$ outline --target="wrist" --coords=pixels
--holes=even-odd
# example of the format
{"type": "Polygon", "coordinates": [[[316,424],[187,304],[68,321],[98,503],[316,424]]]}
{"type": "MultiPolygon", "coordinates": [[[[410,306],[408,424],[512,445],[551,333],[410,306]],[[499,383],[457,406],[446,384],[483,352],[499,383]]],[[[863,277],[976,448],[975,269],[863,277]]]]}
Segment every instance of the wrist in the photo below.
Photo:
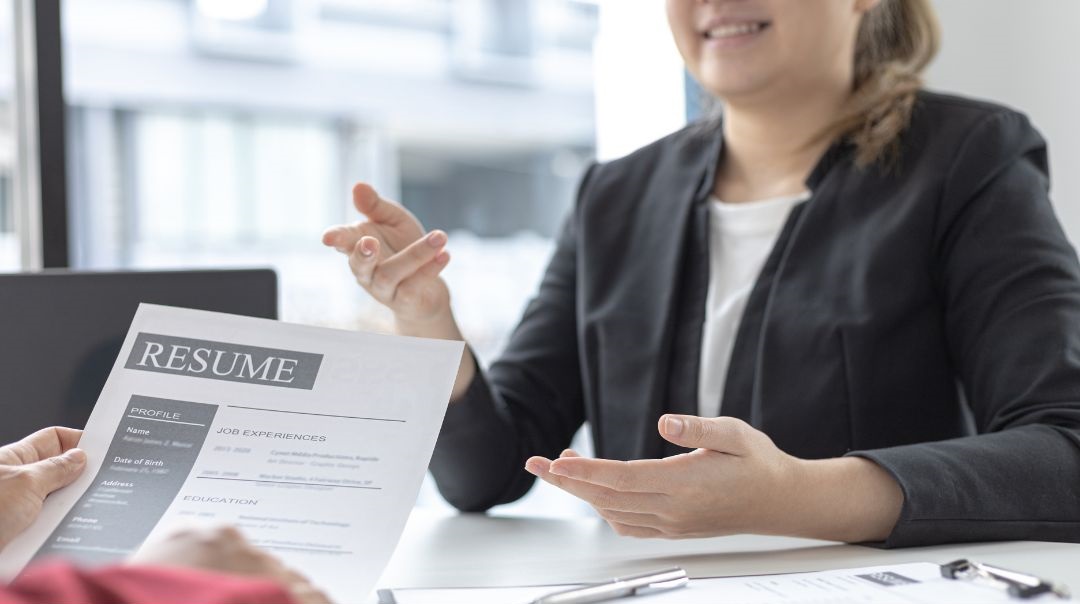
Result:
{"type": "Polygon", "coordinates": [[[795,475],[794,495],[791,499],[791,525],[786,533],[795,536],[853,543],[886,540],[898,520],[904,499],[900,486],[890,474],[873,461],[858,457],[842,457],[816,460],[797,460],[795,475]]]}
{"type": "Polygon", "coordinates": [[[395,332],[400,335],[418,337],[455,340],[463,340],[450,307],[446,307],[426,317],[404,317],[394,314],[395,332]]]}
{"type": "MultiPolygon", "coordinates": [[[[457,324],[450,307],[446,306],[444,310],[420,321],[405,319],[395,315],[395,332],[400,335],[461,341],[465,340],[457,324]]],[[[475,377],[476,372],[474,359],[467,345],[464,350],[450,398],[451,403],[462,398],[475,377]]]]}

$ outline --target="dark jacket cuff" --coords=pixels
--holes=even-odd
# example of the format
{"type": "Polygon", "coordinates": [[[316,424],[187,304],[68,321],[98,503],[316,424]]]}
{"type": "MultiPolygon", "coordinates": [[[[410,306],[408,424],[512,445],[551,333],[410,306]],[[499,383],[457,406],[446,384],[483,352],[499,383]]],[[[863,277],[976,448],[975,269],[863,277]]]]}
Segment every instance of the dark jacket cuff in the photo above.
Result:
{"type": "Polygon", "coordinates": [[[518,466],[515,426],[508,414],[500,411],[500,406],[486,376],[477,362],[474,378],[460,399],[450,402],[429,466],[440,493],[453,507],[466,512],[481,512],[503,502],[506,492],[524,470],[518,466]]]}
{"type": "Polygon", "coordinates": [[[904,502],[898,522],[882,546],[887,547],[923,546],[944,543],[1010,540],[1080,541],[1080,514],[1074,502],[1080,501],[1080,484],[1071,478],[1080,475],[1080,465],[1075,432],[1061,427],[1032,424],[974,436],[847,453],[874,461],[894,478],[903,490],[904,502]]]}

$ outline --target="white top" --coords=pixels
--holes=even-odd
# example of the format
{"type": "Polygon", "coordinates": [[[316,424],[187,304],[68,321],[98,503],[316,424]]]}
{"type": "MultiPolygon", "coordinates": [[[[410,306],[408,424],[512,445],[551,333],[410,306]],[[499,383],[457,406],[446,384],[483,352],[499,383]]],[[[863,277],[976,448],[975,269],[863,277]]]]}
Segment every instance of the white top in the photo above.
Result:
{"type": "Polygon", "coordinates": [[[725,203],[714,197],[710,201],[710,274],[703,331],[699,385],[699,416],[714,417],[719,415],[728,368],[738,329],[747,301],[759,274],[791,210],[796,204],[809,198],[809,192],[796,195],[743,203],[725,203]]]}

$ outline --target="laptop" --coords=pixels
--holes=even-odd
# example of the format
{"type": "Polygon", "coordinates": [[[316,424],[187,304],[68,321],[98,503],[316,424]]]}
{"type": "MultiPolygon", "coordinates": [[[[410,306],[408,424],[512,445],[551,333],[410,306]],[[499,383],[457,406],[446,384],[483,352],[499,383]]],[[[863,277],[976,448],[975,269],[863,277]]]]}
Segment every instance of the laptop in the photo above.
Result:
{"type": "Polygon", "coordinates": [[[56,425],[83,428],[117,357],[138,305],[142,302],[273,319],[278,317],[277,276],[271,269],[244,270],[93,272],[47,271],[39,273],[0,275],[0,444],[8,444],[42,428],[56,425]]]}

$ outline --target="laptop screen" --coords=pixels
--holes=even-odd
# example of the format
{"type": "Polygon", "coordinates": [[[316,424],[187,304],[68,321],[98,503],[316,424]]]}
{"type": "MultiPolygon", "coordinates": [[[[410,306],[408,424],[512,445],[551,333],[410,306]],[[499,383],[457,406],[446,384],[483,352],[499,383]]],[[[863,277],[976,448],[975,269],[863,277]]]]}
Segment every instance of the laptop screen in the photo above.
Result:
{"type": "Polygon", "coordinates": [[[83,428],[111,370],[138,305],[142,302],[273,319],[277,318],[277,279],[272,269],[242,270],[140,272],[49,272],[0,276],[0,445],[12,442],[42,428],[55,425],[83,428]]]}

